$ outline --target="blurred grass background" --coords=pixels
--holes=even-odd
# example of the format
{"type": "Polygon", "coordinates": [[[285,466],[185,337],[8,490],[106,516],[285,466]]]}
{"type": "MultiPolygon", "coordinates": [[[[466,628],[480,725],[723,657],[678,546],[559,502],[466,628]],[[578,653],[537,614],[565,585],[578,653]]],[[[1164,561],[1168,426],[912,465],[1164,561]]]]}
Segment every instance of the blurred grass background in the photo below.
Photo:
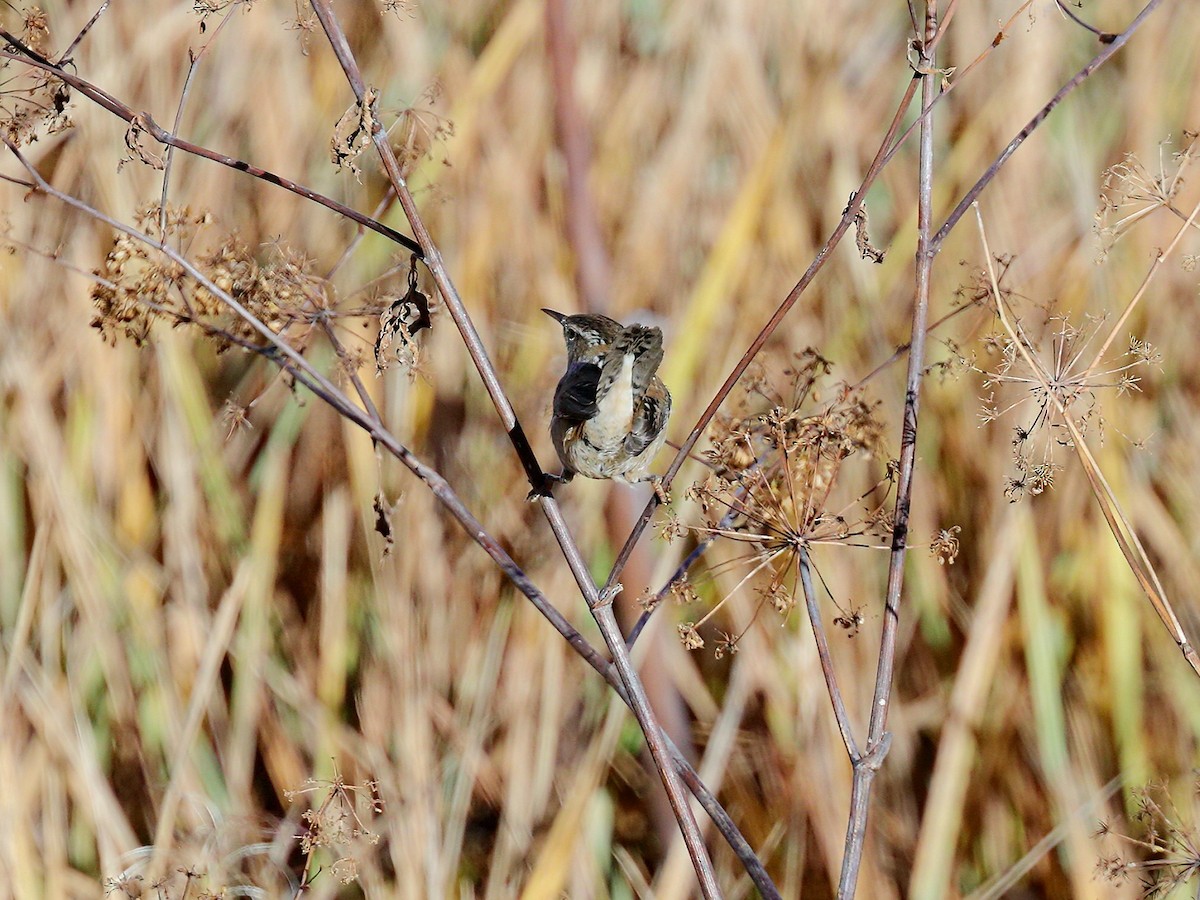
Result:
{"type": "MultiPolygon", "coordinates": [[[[290,395],[265,363],[236,352],[219,355],[191,332],[160,327],[147,347],[105,344],[92,327],[87,271],[102,264],[111,235],[53,202],[1,184],[7,237],[59,257],[16,251],[0,267],[0,626],[2,630],[0,896],[99,897],[105,880],[157,863],[196,869],[208,890],[250,882],[279,897],[302,866],[300,813],[332,792],[305,779],[377,779],[383,812],[360,810],[380,842],[352,841],[359,882],[342,887],[320,849],[312,896],[688,897],[687,861],[656,830],[639,740],[622,707],[407,474],[319,404],[290,395]],[[391,555],[373,531],[372,499],[380,488],[396,503],[391,555]],[[251,428],[231,432],[220,412],[228,400],[249,405],[251,428]]],[[[964,549],[952,568],[914,549],[908,571],[888,760],[877,782],[860,897],[972,896],[1052,835],[996,896],[1137,896],[1093,871],[1112,848],[1095,826],[1134,808],[1132,788],[1162,778],[1190,823],[1200,687],[1141,596],[1070,458],[1053,491],[1012,506],[1003,497],[1012,421],[981,428],[978,377],[927,383],[914,504],[914,537],[957,524],[964,549]]],[[[573,88],[593,146],[589,185],[612,266],[608,314],[663,322],[678,441],[832,228],[875,151],[908,78],[904,4],[629,1],[570,9],[577,49],[573,88]]],[[[565,166],[556,144],[542,2],[465,0],[386,12],[372,3],[339,9],[388,122],[410,105],[453,125],[412,175],[429,224],[545,466],[553,459],[545,424],[562,357],[561,336],[537,308],[580,309],[565,223],[565,166]]],[[[1103,170],[1133,152],[1155,169],[1161,140],[1200,124],[1200,19],[1191,3],[1169,3],[1026,143],[982,198],[993,249],[1015,255],[1007,286],[1075,318],[1120,310],[1179,221],[1161,212],[1124,237],[1101,266],[1093,227],[1103,170]]],[[[802,614],[751,628],[733,658],[684,651],[672,623],[703,614],[664,607],[645,640],[696,748],[699,768],[764,859],[785,896],[831,896],[840,863],[851,779],[802,614]]],[[[201,63],[180,133],[370,211],[384,194],[383,178],[364,156],[361,183],[328,163],[329,137],[352,97],[322,37],[285,2],[238,8],[201,63]]],[[[1131,327],[1164,354],[1141,392],[1106,404],[1107,440],[1096,451],[1194,637],[1198,561],[1197,277],[1179,257],[1164,270],[1131,327]]],[[[592,640],[598,638],[448,317],[436,317],[418,377],[363,370],[394,433],[438,467],[549,596],[592,640]]],[[[868,197],[873,241],[889,250],[882,266],[862,262],[846,241],[767,348],[768,373],[811,344],[836,363],[836,378],[861,379],[908,338],[915,215],[915,143],[904,148],[868,197]]],[[[935,201],[942,217],[1024,122],[1097,50],[1096,40],[1039,0],[939,109],[935,201]]],[[[190,7],[130,1],[112,5],[73,55],[80,74],[170,127],[192,49],[213,38],[190,7]]],[[[355,234],[348,224],[269,185],[178,154],[170,194],[258,247],[280,240],[329,270],[355,234]]],[[[158,173],[126,164],[123,123],[76,97],[72,128],[26,150],[52,183],[124,221],[161,191],[158,173]]],[[[861,729],[873,689],[885,557],[845,551],[817,557],[830,588],[866,618],[854,639],[833,635],[843,691],[861,729]]],[[[987,49],[1018,3],[991,1],[960,6],[939,58],[961,68],[987,49]]],[[[601,511],[616,486],[575,481],[565,493],[568,514],[601,575],[616,550],[601,511]]],[[[981,256],[974,224],[964,220],[936,261],[933,317],[947,312],[981,256]]],[[[402,260],[384,240],[368,236],[334,280],[344,298],[402,260]]],[[[86,4],[47,2],[52,47],[60,52],[95,10],[86,4]]],[[[973,309],[936,334],[971,349],[993,325],[973,309]]],[[[871,386],[896,432],[903,366],[894,366],[871,386]]],[[[1120,31],[1135,7],[1101,0],[1080,11],[1101,28],[1120,31]]],[[[654,538],[644,580],[658,587],[683,550],[654,538]]],[[[714,841],[715,861],[731,897],[750,892],[731,854],[714,841]]],[[[722,611],[730,631],[750,621],[752,598],[722,611]]]]}

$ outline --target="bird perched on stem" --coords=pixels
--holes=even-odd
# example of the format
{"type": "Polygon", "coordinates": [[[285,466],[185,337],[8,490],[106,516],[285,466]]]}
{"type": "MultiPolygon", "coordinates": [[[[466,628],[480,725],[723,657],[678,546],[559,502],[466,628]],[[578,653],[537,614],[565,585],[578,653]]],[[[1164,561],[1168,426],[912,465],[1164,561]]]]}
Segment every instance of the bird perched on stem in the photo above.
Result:
{"type": "Polygon", "coordinates": [[[554,393],[551,437],[565,471],[554,479],[566,484],[576,474],[595,479],[618,479],[631,483],[654,481],[656,493],[662,498],[661,478],[645,471],[665,441],[665,427],[671,411],[671,396],[657,372],[663,356],[661,329],[637,324],[625,326],[603,315],[569,315],[542,309],[562,326],[567,352],[567,368],[554,393]]]}

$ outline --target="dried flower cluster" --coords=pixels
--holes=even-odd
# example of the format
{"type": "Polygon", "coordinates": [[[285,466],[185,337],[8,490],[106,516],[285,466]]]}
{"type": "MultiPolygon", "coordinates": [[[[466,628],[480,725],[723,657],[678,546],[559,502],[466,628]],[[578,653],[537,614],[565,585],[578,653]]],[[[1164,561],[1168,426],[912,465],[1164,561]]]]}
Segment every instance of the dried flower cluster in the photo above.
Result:
{"type": "MultiPolygon", "coordinates": [[[[1145,897],[1165,897],[1184,885],[1194,882],[1200,873],[1200,836],[1194,822],[1188,822],[1178,809],[1165,783],[1153,783],[1137,792],[1133,823],[1142,836],[1138,837],[1123,834],[1102,822],[1098,830],[1098,837],[1112,837],[1131,848],[1138,855],[1136,859],[1120,853],[1100,857],[1096,867],[1097,875],[1117,884],[1137,880],[1145,897]]],[[[1200,793],[1200,784],[1192,784],[1193,795],[1200,793]]],[[[1188,895],[1195,896],[1194,883],[1188,895]]]]}
{"type": "MultiPolygon", "coordinates": [[[[91,293],[96,312],[91,323],[110,341],[120,332],[140,345],[149,337],[154,322],[162,319],[173,325],[199,324],[215,341],[221,351],[233,346],[255,346],[262,343],[262,335],[207,289],[186,275],[182,268],[131,236],[118,232],[102,266],[93,272],[97,279],[91,293]]],[[[278,332],[294,321],[310,321],[325,305],[325,282],[312,273],[309,259],[275,243],[261,260],[236,234],[227,236],[212,252],[197,255],[197,264],[207,277],[271,330],[278,332]]],[[[213,222],[208,213],[194,213],[187,207],[169,207],[164,217],[156,204],[139,210],[135,220],[140,230],[160,239],[193,242],[199,229],[213,222]]]]}
{"type": "MultiPolygon", "coordinates": [[[[786,398],[773,390],[761,374],[750,378],[743,406],[766,405],[767,410],[718,419],[718,432],[705,455],[714,469],[708,477],[690,488],[687,496],[699,505],[705,520],[699,525],[683,525],[672,519],[663,530],[671,538],[690,531],[703,539],[718,539],[746,546],[746,552],[708,570],[713,577],[729,567],[748,566],[750,571],[703,619],[678,626],[681,639],[690,650],[705,646],[698,629],[734,592],[756,580],[757,612],[767,606],[786,617],[796,603],[798,552],[819,544],[886,548],[893,528],[891,501],[895,467],[884,452],[883,425],[877,416],[878,404],[869,402],[860,391],[840,386],[832,399],[820,404],[817,385],[831,371],[831,364],[812,348],[794,356],[795,363],[783,373],[789,384],[786,398]],[[868,466],[874,460],[876,472],[865,491],[853,491],[847,486],[846,466],[853,460],[868,466]]],[[[735,653],[739,635],[720,634],[718,653],[735,653]]],[[[672,584],[673,595],[688,601],[698,596],[691,584],[672,584]]]]}
{"type": "Polygon", "coordinates": [[[341,884],[353,883],[358,878],[358,863],[353,853],[362,844],[378,844],[379,835],[369,829],[360,815],[360,807],[368,818],[382,814],[383,804],[378,782],[369,778],[361,784],[348,783],[339,773],[331,781],[309,780],[302,790],[287,792],[286,797],[290,801],[301,795],[317,792],[326,792],[319,806],[306,810],[302,817],[307,826],[299,837],[301,849],[306,858],[306,878],[310,878],[314,852],[321,848],[335,856],[331,871],[341,884]]]}
{"type": "MultiPolygon", "coordinates": [[[[71,127],[72,123],[67,113],[70,91],[65,83],[40,69],[0,59],[0,129],[12,144],[19,146],[35,142],[42,133],[53,134],[71,127]]],[[[18,11],[22,18],[19,39],[25,47],[43,57],[51,57],[49,21],[45,12],[35,5],[18,11]]]]}
{"type": "Polygon", "coordinates": [[[1159,155],[1156,171],[1149,170],[1135,154],[1129,153],[1118,163],[1106,170],[1103,177],[1099,208],[1096,214],[1094,227],[1100,240],[1099,261],[1103,261],[1117,241],[1133,227],[1160,208],[1180,213],[1173,203],[1182,188],[1190,164],[1200,156],[1196,132],[1183,131],[1180,150],[1169,150],[1173,142],[1170,137],[1159,144],[1159,155]]]}
{"type": "Polygon", "coordinates": [[[1050,489],[1061,466],[1056,461],[1056,449],[1073,447],[1074,441],[1064,419],[1063,410],[1079,434],[1097,433],[1102,441],[1106,431],[1100,398],[1106,393],[1121,395],[1140,390],[1138,370],[1161,364],[1161,356],[1149,343],[1130,337],[1124,353],[1114,363],[1103,362],[1103,346],[1096,348],[1106,319],[1087,315],[1081,328],[1062,315],[1047,310],[1041,327],[1045,336],[1040,344],[1029,339],[1022,325],[1020,336],[1036,363],[1032,369],[1016,340],[1006,334],[993,334],[984,340],[985,351],[994,361],[990,368],[974,367],[983,376],[988,395],[984,398],[981,417],[986,425],[1010,413],[1018,413],[1023,419],[1013,430],[1012,450],[1015,472],[1006,479],[1005,496],[1012,502],[1050,489]]]}
{"type": "Polygon", "coordinates": [[[217,900],[227,895],[225,890],[213,891],[205,886],[208,880],[206,873],[191,867],[178,867],[163,878],[147,884],[143,875],[126,873],[114,878],[106,879],[104,883],[106,896],[113,896],[139,899],[152,897],[161,900],[217,900]]]}
{"type": "Polygon", "coordinates": [[[385,810],[378,782],[370,778],[359,784],[349,783],[337,772],[329,782],[310,778],[300,790],[284,792],[289,801],[314,794],[313,804],[302,814],[303,832],[285,835],[296,840],[305,860],[302,873],[294,870],[286,843],[275,840],[276,835],[244,820],[231,819],[220,823],[192,846],[175,846],[166,871],[154,879],[141,872],[151,855],[139,855],[135,863],[123,872],[104,881],[107,896],[167,900],[210,900],[231,896],[296,897],[305,892],[321,871],[333,876],[341,885],[357,881],[363,855],[379,842],[379,835],[368,826],[385,810]],[[327,855],[328,861],[317,860],[327,855]]]}
{"type": "Polygon", "coordinates": [[[394,124],[389,128],[390,142],[405,174],[410,174],[413,168],[423,160],[437,160],[442,166],[449,166],[450,162],[444,151],[445,142],[454,135],[454,125],[451,120],[433,111],[442,94],[442,85],[434,81],[418,98],[415,103],[398,111],[394,124]]]}

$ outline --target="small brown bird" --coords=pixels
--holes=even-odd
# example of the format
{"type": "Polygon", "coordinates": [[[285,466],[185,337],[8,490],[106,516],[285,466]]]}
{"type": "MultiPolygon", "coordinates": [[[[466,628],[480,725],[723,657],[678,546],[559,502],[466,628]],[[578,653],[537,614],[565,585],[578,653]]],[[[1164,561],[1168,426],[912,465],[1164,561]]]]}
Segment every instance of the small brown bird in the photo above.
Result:
{"type": "Polygon", "coordinates": [[[671,396],[657,372],[663,356],[661,329],[637,324],[625,326],[603,315],[565,315],[549,309],[542,310],[561,324],[568,352],[567,366],[554,395],[551,436],[565,471],[557,479],[565,484],[576,474],[595,479],[618,479],[631,483],[654,480],[657,493],[659,477],[648,473],[647,468],[665,441],[665,429],[671,410],[671,396]]]}

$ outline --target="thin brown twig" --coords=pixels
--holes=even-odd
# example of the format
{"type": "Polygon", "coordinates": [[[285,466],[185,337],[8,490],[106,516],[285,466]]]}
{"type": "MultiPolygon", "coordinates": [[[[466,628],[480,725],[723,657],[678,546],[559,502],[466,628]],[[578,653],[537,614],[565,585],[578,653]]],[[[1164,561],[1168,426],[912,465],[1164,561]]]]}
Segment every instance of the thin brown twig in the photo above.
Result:
{"type": "Polygon", "coordinates": [[[18,52],[0,50],[0,58],[26,63],[51,73],[109,112],[144,131],[160,143],[209,160],[275,185],[316,203],[405,247],[412,252],[421,253],[419,245],[412,239],[344,204],[293,181],[239,159],[225,155],[174,136],[159,126],[147,112],[138,113],[96,85],[68,71],[27,47],[15,36],[0,28],[0,37],[18,52]]]}
{"type": "MultiPolygon", "coordinates": [[[[959,0],[950,0],[941,16],[936,34],[928,43],[928,50],[931,52],[935,51],[947,32],[947,30],[957,11],[959,0]]],[[[914,26],[914,32],[918,32],[920,27],[914,26]]],[[[1024,9],[1028,4],[1024,4],[1020,9],[1024,9]]]]}
{"type": "Polygon", "coordinates": [[[103,0],[100,6],[60,56],[58,62],[59,65],[64,65],[71,61],[71,54],[95,25],[110,5],[111,0],[103,0]]]}
{"type": "Polygon", "coordinates": [[[1103,43],[1109,43],[1115,39],[1116,35],[1112,33],[1103,31],[1093,26],[1086,22],[1076,14],[1070,10],[1069,5],[1061,0],[1055,0],[1056,5],[1060,12],[1076,24],[1093,34],[1103,43]]]}
{"type": "Polygon", "coordinates": [[[812,582],[808,547],[801,546],[797,555],[797,563],[807,610],[822,671],[837,723],[845,748],[850,759],[856,761],[861,755],[857,742],[854,737],[851,722],[838,684],[814,586],[812,582]]]}
{"type": "MultiPolygon", "coordinates": [[[[236,1],[223,18],[212,36],[197,53],[193,54],[189,51],[189,66],[181,92],[174,123],[170,132],[172,136],[178,135],[181,129],[183,115],[193,80],[201,60],[232,18],[234,9],[238,5],[236,1]]],[[[163,180],[159,212],[159,222],[160,234],[165,235],[167,226],[167,206],[170,180],[176,148],[168,144],[165,158],[163,180]]]]}
{"type": "MultiPolygon", "coordinates": [[[[554,498],[545,490],[546,480],[480,338],[416,206],[403,173],[381,125],[371,109],[372,136],[387,175],[422,248],[429,269],[516,450],[554,534],[605,641],[621,679],[680,828],[704,897],[719,897],[721,893],[705,844],[694,816],[683,783],[668,750],[668,743],[628,654],[612,605],[616,592],[611,584],[600,593],[554,498]]],[[[360,105],[366,102],[366,87],[343,30],[327,0],[311,0],[313,8],[360,105]]]]}
{"type": "Polygon", "coordinates": [[[1149,0],[1130,24],[1070,79],[1059,90],[1018,133],[1000,153],[979,179],[966,193],[933,237],[931,243],[932,253],[939,252],[946,238],[986,187],[996,176],[1007,161],[1060,103],[1124,46],[1160,4],[1163,0],[1149,0]]]}
{"type": "MultiPolygon", "coordinates": [[[[885,157],[885,166],[896,155],[914,131],[919,128],[930,111],[941,103],[984,61],[1000,46],[1006,33],[1018,16],[1031,6],[1037,0],[1025,0],[999,28],[991,43],[969,63],[954,72],[955,77],[948,83],[944,83],[932,103],[925,107],[896,140],[885,157]]],[[[929,44],[930,50],[935,50],[944,34],[955,5],[952,1],[948,17],[941,24],[938,35],[929,44]]]]}
{"type": "MultiPolygon", "coordinates": [[[[918,187],[918,236],[915,260],[915,293],[897,476],[893,530],[884,613],[873,701],[864,754],[850,756],[853,767],[851,801],[838,894],[839,898],[854,897],[864,844],[872,783],[891,743],[886,727],[890,703],[901,600],[915,462],[920,392],[924,366],[924,349],[934,251],[931,247],[934,119],[931,111],[923,120],[920,133],[918,187]]],[[[935,50],[930,49],[937,31],[938,13],[936,0],[927,0],[925,15],[925,42],[920,54],[923,108],[930,108],[938,90],[935,50]]]]}
{"type": "MultiPolygon", "coordinates": [[[[884,360],[852,386],[852,389],[858,389],[864,386],[876,378],[890,366],[908,353],[912,345],[908,341],[896,348],[891,356],[884,360]]],[[[929,325],[927,335],[936,331],[940,326],[962,314],[973,307],[975,303],[965,303],[945,314],[929,325]]]]}
{"type": "MultiPolygon", "coordinates": [[[[354,238],[348,243],[342,253],[325,274],[325,280],[331,281],[338,272],[348,261],[360,245],[365,235],[365,230],[360,226],[356,231],[354,238]]],[[[376,206],[371,217],[379,221],[396,200],[394,192],[390,188],[376,206]]],[[[385,277],[402,268],[402,266],[398,266],[379,277],[385,277]]]]}

